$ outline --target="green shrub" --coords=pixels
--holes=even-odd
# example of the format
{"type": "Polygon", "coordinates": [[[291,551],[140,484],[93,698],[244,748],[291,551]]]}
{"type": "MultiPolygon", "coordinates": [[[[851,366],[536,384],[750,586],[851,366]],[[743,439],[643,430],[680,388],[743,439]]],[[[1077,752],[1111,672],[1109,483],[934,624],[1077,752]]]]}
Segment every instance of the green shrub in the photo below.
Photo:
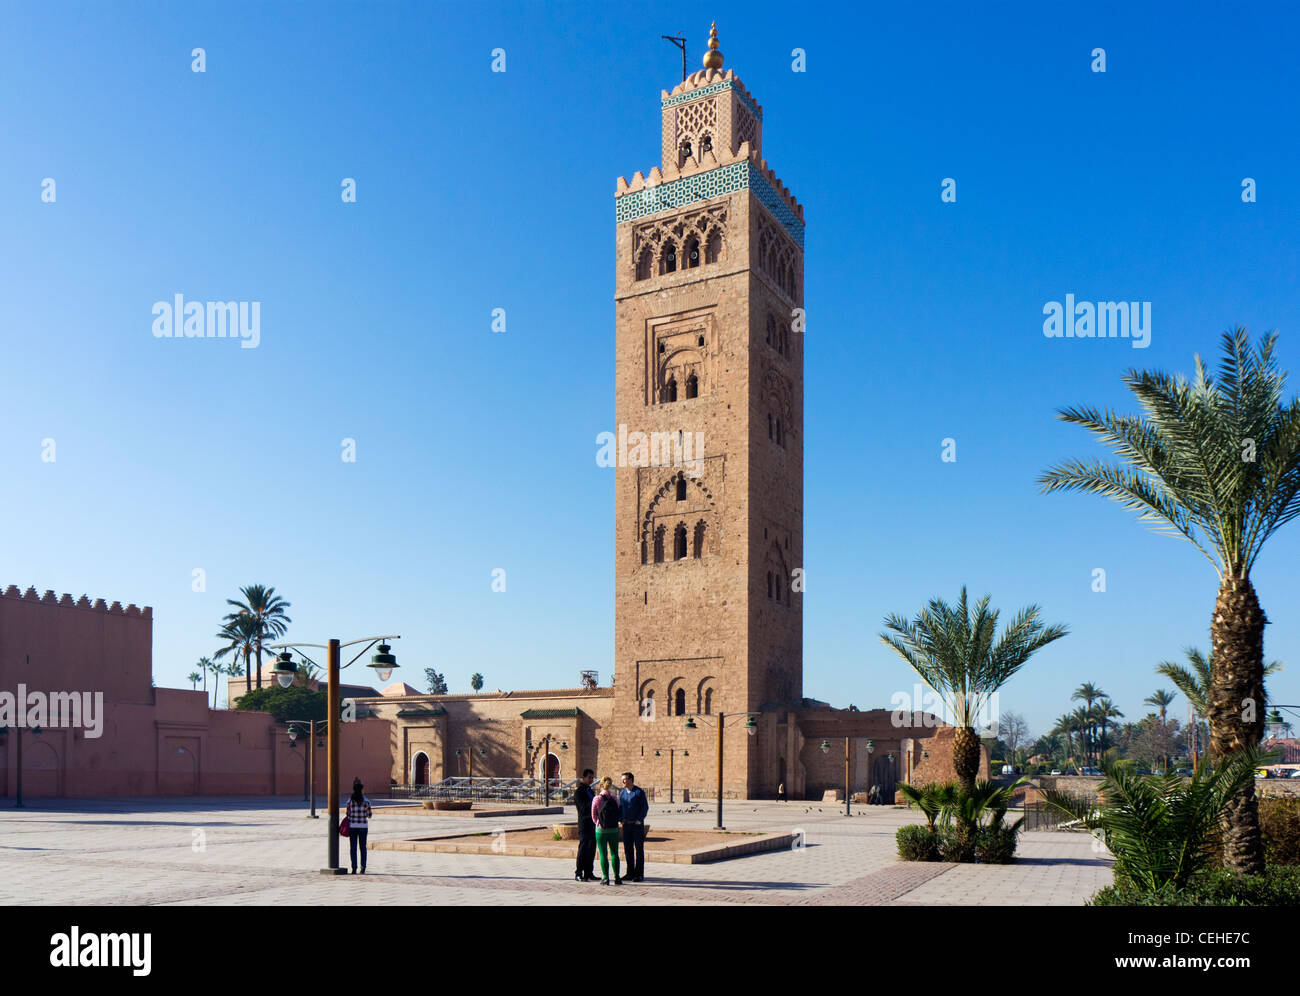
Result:
{"type": "Polygon", "coordinates": [[[1266,796],[1259,799],[1259,819],[1265,847],[1266,863],[1270,865],[1300,865],[1300,798],[1290,797],[1266,796]]]}
{"type": "Polygon", "coordinates": [[[1154,891],[1144,890],[1127,879],[1119,880],[1113,885],[1100,890],[1092,899],[1090,905],[1101,906],[1300,906],[1300,868],[1293,866],[1275,866],[1267,869],[1263,876],[1245,876],[1226,869],[1209,869],[1196,872],[1181,890],[1168,884],[1154,891]]]}
{"type": "Polygon", "coordinates": [[[900,828],[896,833],[899,857],[906,861],[938,861],[937,836],[927,826],[917,825],[908,825],[900,828]]]}
{"type": "Polygon", "coordinates": [[[972,863],[976,858],[976,845],[978,829],[973,831],[967,828],[958,826],[944,826],[937,831],[938,847],[938,860],[949,862],[972,863]]]}
{"type": "Polygon", "coordinates": [[[979,862],[993,864],[1007,864],[1012,862],[1016,850],[1018,825],[1010,827],[1004,826],[990,826],[982,827],[977,830],[975,842],[975,855],[979,862]]]}
{"type": "Polygon", "coordinates": [[[1004,821],[1012,798],[1028,781],[1022,777],[1010,785],[1001,786],[986,780],[978,781],[972,790],[965,790],[956,782],[930,784],[921,788],[900,784],[899,790],[909,802],[919,807],[928,822],[926,827],[904,828],[897,833],[900,855],[906,860],[939,860],[951,862],[967,862],[1007,863],[1012,860],[1016,846],[1016,835],[1025,820],[1023,816],[1008,827],[1004,821]]]}

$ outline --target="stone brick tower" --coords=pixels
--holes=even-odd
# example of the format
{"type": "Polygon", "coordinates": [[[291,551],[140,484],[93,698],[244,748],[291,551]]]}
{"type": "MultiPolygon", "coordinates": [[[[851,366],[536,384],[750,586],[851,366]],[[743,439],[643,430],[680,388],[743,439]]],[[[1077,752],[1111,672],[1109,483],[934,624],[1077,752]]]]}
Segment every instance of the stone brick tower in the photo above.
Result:
{"type": "Polygon", "coordinates": [[[762,109],[731,70],[724,71],[715,28],[701,69],[662,97],[662,165],[616,184],[617,422],[626,462],[616,470],[616,618],[614,736],[617,758],[666,799],[669,748],[675,748],[675,787],[712,795],[716,787],[716,714],[726,712],[724,793],[755,798],[774,793],[784,774],[772,722],[760,723],[757,736],[746,736],[745,718],[797,708],[802,696],[803,210],[762,160],[762,109]],[[689,716],[697,717],[698,733],[683,731],[689,716]]]}

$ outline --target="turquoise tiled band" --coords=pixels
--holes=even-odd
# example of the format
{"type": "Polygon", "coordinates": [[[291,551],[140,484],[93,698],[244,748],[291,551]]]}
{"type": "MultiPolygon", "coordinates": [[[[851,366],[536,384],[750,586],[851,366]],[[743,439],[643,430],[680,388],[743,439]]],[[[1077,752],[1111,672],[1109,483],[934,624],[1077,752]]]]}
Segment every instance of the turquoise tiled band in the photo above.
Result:
{"type": "Polygon", "coordinates": [[[688,205],[740,190],[751,190],[802,249],[804,245],[804,225],[776,192],[751,161],[745,160],[692,176],[660,184],[616,197],[616,225],[665,210],[688,205]]]}

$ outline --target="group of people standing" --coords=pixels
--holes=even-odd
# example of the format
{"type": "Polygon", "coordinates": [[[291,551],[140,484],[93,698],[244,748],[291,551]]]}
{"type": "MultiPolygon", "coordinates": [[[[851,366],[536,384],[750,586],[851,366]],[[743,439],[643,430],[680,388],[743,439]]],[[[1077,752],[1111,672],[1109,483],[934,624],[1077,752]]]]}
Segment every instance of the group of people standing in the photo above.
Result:
{"type": "Polygon", "coordinates": [[[625,881],[640,882],[644,880],[645,820],[649,810],[648,800],[644,791],[636,785],[632,771],[621,775],[622,789],[615,794],[612,777],[603,777],[599,784],[599,791],[593,792],[594,770],[586,769],[575,791],[573,801],[577,810],[579,829],[579,843],[575,876],[576,881],[595,881],[594,862],[599,851],[602,872],[601,885],[611,885],[609,867],[612,860],[614,876],[613,884],[620,885],[625,881]],[[620,838],[624,848],[627,876],[620,875],[619,846],[620,838]]]}

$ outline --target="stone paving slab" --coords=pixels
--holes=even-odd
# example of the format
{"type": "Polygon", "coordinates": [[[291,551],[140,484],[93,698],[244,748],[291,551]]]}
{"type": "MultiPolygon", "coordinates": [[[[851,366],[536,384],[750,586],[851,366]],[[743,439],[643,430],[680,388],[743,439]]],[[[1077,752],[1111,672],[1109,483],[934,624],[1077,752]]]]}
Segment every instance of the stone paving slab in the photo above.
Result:
{"type": "MultiPolygon", "coordinates": [[[[1006,867],[899,862],[893,835],[899,826],[920,821],[916,811],[869,806],[847,818],[832,805],[728,800],[724,820],[730,830],[790,835],[792,846],[724,863],[649,866],[646,883],[607,887],[573,882],[573,857],[523,858],[506,855],[454,855],[371,850],[367,876],[321,876],[327,857],[327,821],[307,819],[302,801],[260,798],[62,801],[32,803],[26,810],[0,809],[0,903],[55,905],[104,904],[327,905],[344,901],[380,905],[1027,905],[1080,904],[1111,880],[1111,856],[1096,851],[1090,835],[1043,831],[1023,834],[1020,860],[1006,867]]],[[[369,838],[375,843],[464,831],[464,818],[422,811],[374,818],[369,838]]],[[[713,809],[652,804],[651,819],[685,829],[708,830],[715,824],[713,809]]],[[[487,830],[536,825],[535,814],[483,821],[487,830]]],[[[341,864],[348,865],[348,839],[339,838],[341,864]]]]}

